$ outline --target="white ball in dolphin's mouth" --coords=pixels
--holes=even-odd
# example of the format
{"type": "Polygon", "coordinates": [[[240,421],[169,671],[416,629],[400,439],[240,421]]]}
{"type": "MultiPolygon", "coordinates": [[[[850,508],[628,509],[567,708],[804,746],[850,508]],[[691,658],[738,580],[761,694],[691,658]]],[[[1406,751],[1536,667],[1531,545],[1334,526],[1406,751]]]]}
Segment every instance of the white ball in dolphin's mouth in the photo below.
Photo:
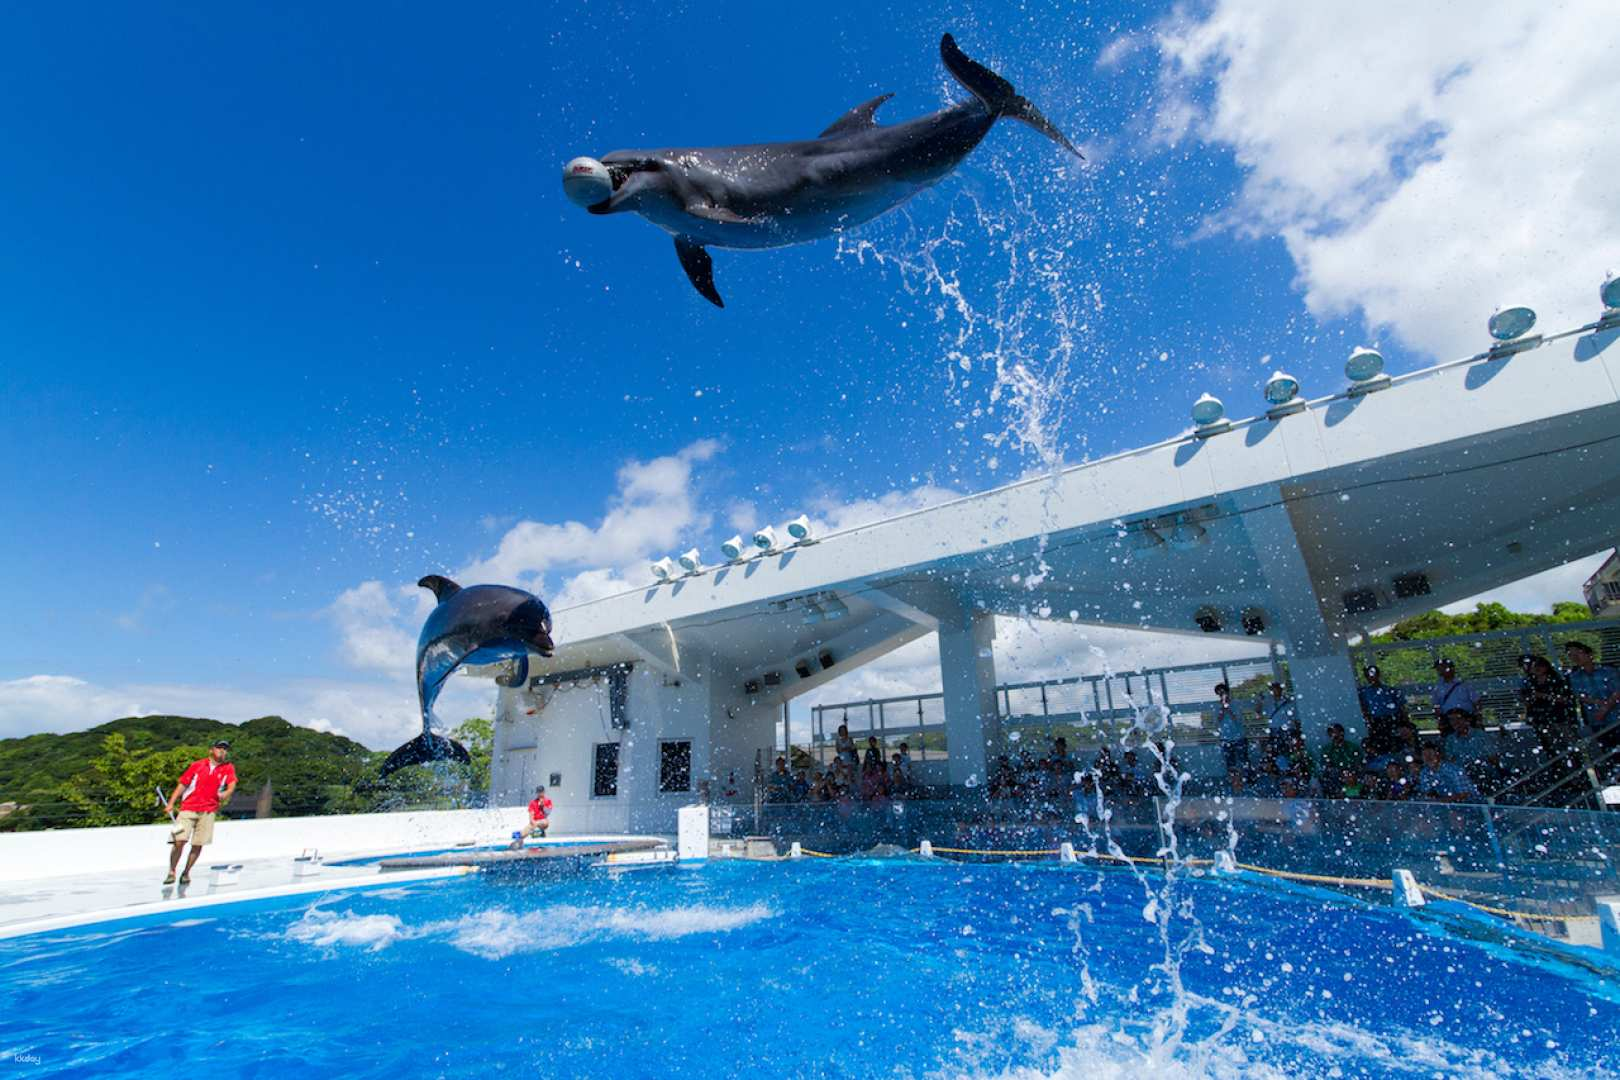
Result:
{"type": "Polygon", "coordinates": [[[599,160],[582,156],[571,160],[564,167],[562,180],[565,194],[571,201],[582,207],[589,207],[607,200],[613,193],[612,181],[607,169],[599,160]]]}

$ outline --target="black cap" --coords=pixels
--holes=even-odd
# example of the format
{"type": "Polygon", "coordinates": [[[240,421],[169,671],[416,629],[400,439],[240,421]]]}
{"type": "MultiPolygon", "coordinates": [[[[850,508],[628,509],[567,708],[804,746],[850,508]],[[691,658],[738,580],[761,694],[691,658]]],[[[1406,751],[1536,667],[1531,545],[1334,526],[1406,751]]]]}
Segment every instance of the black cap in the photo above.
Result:
{"type": "Polygon", "coordinates": [[[1378,675],[1380,671],[1379,667],[1375,664],[1368,664],[1364,666],[1363,671],[1366,676],[1370,677],[1378,675]]]}
{"type": "Polygon", "coordinates": [[[1455,662],[1451,659],[1443,656],[1436,659],[1433,665],[1436,669],[1445,668],[1455,668],[1455,662]]]}
{"type": "Polygon", "coordinates": [[[231,747],[230,741],[223,739],[215,741],[210,748],[223,748],[229,750],[231,747]]]}

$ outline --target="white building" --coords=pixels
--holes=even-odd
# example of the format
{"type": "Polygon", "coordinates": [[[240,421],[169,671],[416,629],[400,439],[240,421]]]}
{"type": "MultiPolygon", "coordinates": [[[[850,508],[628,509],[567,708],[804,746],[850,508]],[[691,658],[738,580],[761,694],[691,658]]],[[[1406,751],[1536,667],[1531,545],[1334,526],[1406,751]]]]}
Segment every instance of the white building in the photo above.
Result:
{"type": "Polygon", "coordinates": [[[1583,596],[1594,618],[1604,618],[1620,615],[1620,549],[1616,549],[1583,585],[1583,596]]]}
{"type": "Polygon", "coordinates": [[[1615,545],[1620,513],[1620,312],[1568,334],[1516,341],[1470,358],[1390,379],[1379,377],[1311,401],[1276,392],[1268,414],[1230,424],[1220,421],[1172,440],[803,543],[782,537],[772,549],[657,583],[555,613],[559,652],[525,688],[500,691],[492,788],[498,803],[517,803],[542,782],[574,830],[669,831],[675,811],[708,778],[716,795],[752,796],[757,751],[772,746],[787,701],[923,635],[937,632],[949,780],[960,785],[982,777],[998,742],[992,638],[996,613],[1166,632],[1254,636],[1285,650],[1306,735],[1318,739],[1331,721],[1361,726],[1346,641],[1364,629],[1474,595],[1615,545]]]}

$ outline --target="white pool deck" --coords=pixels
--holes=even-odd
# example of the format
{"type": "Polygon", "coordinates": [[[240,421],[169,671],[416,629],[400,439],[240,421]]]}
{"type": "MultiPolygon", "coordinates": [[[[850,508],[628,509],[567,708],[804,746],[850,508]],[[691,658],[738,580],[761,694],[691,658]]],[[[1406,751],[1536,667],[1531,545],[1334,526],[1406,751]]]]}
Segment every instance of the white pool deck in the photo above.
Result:
{"type": "MultiPolygon", "coordinates": [[[[425,812],[223,822],[192,872],[190,886],[163,885],[170,850],[167,824],[0,835],[0,940],[143,916],[171,916],[225,905],[293,896],[382,888],[461,877],[474,871],[466,866],[384,872],[376,864],[338,865],[341,861],[417,851],[504,845],[526,816],[521,807],[498,810],[425,812]],[[234,874],[216,875],[214,866],[240,867],[234,874]]],[[[561,835],[529,845],[627,840],[628,836],[561,835]]]]}

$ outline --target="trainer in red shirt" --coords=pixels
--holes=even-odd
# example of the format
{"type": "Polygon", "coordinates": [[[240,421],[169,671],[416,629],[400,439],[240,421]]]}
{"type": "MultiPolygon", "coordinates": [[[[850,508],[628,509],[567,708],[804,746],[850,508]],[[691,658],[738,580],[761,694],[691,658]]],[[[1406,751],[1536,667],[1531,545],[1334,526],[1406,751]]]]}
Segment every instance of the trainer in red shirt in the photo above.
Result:
{"type": "Polygon", "coordinates": [[[529,824],[521,833],[518,843],[530,836],[537,834],[544,838],[548,825],[548,818],[553,805],[552,801],[546,794],[544,786],[536,788],[535,798],[528,804],[529,824]]]}
{"type": "Polygon", "coordinates": [[[173,884],[185,843],[190,842],[191,852],[179,880],[182,885],[190,883],[190,872],[205,845],[211,842],[215,817],[222,799],[228,799],[235,790],[237,779],[233,765],[228,762],[230,743],[220,739],[211,747],[209,756],[194,762],[185,770],[166,803],[165,810],[174,822],[169,872],[163,884],[173,884]],[[177,799],[181,800],[179,813],[175,814],[174,806],[177,799]]]}

